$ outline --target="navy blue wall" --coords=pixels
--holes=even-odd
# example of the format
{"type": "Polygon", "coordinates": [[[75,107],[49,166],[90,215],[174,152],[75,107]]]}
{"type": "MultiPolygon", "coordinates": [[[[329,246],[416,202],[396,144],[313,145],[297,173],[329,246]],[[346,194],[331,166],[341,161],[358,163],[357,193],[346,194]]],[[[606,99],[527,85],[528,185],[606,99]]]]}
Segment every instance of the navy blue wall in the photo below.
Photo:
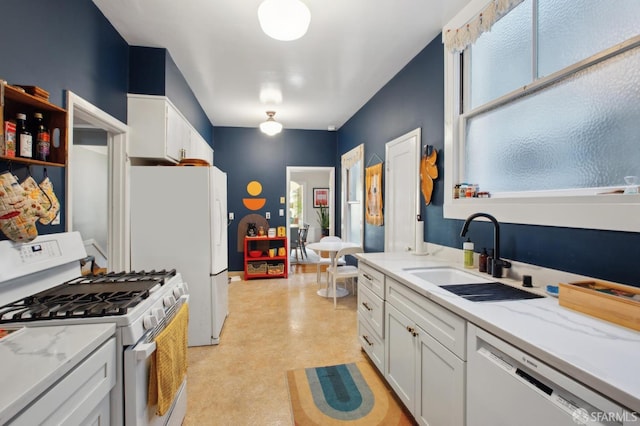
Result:
{"type": "MultiPolygon", "coordinates": [[[[440,179],[436,180],[431,204],[427,207],[422,202],[422,214],[425,219],[425,241],[461,249],[462,240],[459,236],[462,220],[452,220],[443,218],[443,202],[445,189],[442,166],[444,162],[444,118],[443,114],[444,88],[444,65],[442,40],[438,36],[382,89],[338,131],[338,152],[342,154],[360,143],[365,142],[365,157],[368,161],[374,153],[384,159],[384,144],[418,127],[422,128],[422,145],[429,144],[438,149],[438,163],[440,179]]],[[[501,228],[501,251],[502,257],[550,268],[557,269],[623,283],[640,286],[640,278],[637,265],[640,258],[640,233],[632,233],[552,227],[503,224],[501,228]]],[[[468,234],[475,243],[476,250],[493,246],[493,231],[490,223],[477,222],[472,224],[468,234]]],[[[365,224],[365,251],[384,251],[384,228],[365,224]]]]}
{"type": "MultiPolygon", "coordinates": [[[[128,59],[128,45],[90,0],[69,0],[54,2],[46,0],[4,0],[2,4],[2,35],[0,39],[0,50],[2,54],[0,61],[0,77],[12,84],[37,85],[50,93],[50,102],[65,108],[66,90],[70,90],[122,121],[126,122],[126,96],[129,64],[128,59]]],[[[47,172],[54,186],[55,192],[64,207],[65,169],[60,167],[48,167],[47,172]]],[[[65,210],[61,208],[61,225],[38,225],[38,233],[43,234],[65,231],[65,210]]],[[[27,169],[15,162],[12,167],[19,180],[27,176],[27,169]]],[[[32,166],[31,171],[36,181],[41,181],[44,171],[42,167],[32,166]]],[[[8,164],[0,161],[0,171],[7,170],[8,164]]],[[[0,239],[5,239],[4,235],[0,235],[0,239]]]]}
{"type": "Polygon", "coordinates": [[[167,53],[166,49],[135,46],[129,47],[129,60],[130,64],[129,83],[128,89],[130,93],[151,95],[166,96],[165,86],[166,76],[166,61],[167,53]]]}
{"type": "Polygon", "coordinates": [[[271,214],[270,227],[285,226],[285,217],[278,216],[279,209],[286,209],[286,205],[280,203],[280,197],[286,197],[286,166],[334,166],[336,155],[336,133],[327,131],[295,130],[284,129],[280,134],[270,137],[253,128],[214,127],[214,138],[216,145],[214,160],[216,166],[227,173],[228,185],[228,211],[235,213],[235,219],[229,226],[229,271],[243,271],[243,247],[237,247],[238,222],[246,215],[256,213],[264,216],[268,210],[271,214]],[[246,191],[247,184],[255,180],[262,184],[263,192],[258,196],[266,198],[265,207],[257,211],[248,210],[243,204],[242,199],[250,196],[246,191]]]}

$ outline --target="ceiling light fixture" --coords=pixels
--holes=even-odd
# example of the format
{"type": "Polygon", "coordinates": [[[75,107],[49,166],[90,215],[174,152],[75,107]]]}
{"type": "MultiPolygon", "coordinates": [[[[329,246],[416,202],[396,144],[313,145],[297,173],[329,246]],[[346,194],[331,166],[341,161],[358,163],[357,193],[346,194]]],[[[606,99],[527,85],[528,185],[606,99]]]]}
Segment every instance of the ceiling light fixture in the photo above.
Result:
{"type": "Polygon", "coordinates": [[[277,40],[286,41],[290,41],[295,40],[303,36],[307,31],[310,21],[310,12],[307,6],[301,0],[265,0],[260,5],[258,9],[258,16],[261,28],[267,35],[277,40]]]}
{"type": "Polygon", "coordinates": [[[283,125],[274,119],[275,111],[267,111],[268,119],[260,124],[260,130],[267,135],[272,136],[281,132],[283,125]]]}

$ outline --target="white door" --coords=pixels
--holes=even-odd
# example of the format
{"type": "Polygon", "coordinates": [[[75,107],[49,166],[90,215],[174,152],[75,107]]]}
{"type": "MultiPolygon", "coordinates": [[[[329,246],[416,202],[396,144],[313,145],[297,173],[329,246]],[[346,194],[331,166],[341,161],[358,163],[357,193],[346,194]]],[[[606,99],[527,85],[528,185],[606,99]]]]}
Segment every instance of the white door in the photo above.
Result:
{"type": "MultiPolygon", "coordinates": [[[[387,143],[385,148],[386,164],[384,212],[385,212],[385,252],[416,251],[416,232],[417,216],[420,212],[419,199],[419,157],[421,138],[421,129],[419,128],[387,143]]],[[[423,239],[420,235],[419,242],[423,239]]]]}

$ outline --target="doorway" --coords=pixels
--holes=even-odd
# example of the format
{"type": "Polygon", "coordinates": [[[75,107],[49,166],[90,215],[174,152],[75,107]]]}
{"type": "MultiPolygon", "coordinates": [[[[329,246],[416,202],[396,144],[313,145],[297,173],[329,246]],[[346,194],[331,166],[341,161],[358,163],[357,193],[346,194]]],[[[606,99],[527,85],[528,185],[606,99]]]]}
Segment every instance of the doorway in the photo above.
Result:
{"type": "Polygon", "coordinates": [[[314,207],[314,193],[314,189],[328,189],[329,199],[329,235],[335,235],[335,167],[305,167],[287,166],[286,171],[286,197],[285,206],[288,242],[288,247],[291,247],[291,241],[296,239],[298,227],[304,223],[309,225],[309,230],[307,238],[308,242],[318,241],[322,236],[318,213],[320,208],[314,207]]]}
{"type": "Polygon", "coordinates": [[[108,270],[130,270],[129,241],[129,203],[128,186],[129,166],[127,156],[127,125],[108,114],[72,92],[67,91],[67,102],[69,136],[68,145],[68,164],[66,170],[66,192],[65,196],[67,220],[66,231],[80,230],[83,239],[89,246],[86,250],[94,255],[93,249],[106,258],[104,267],[108,270]],[[88,159],[95,165],[95,175],[81,163],[88,159]],[[95,191],[87,187],[87,182],[96,182],[95,191]],[[97,200],[102,200],[102,205],[92,203],[97,200]],[[74,142],[74,136],[78,136],[76,148],[74,142]],[[98,142],[86,142],[95,138],[98,142]],[[92,200],[85,199],[91,194],[92,200]],[[90,203],[94,208],[86,208],[90,203]]]}

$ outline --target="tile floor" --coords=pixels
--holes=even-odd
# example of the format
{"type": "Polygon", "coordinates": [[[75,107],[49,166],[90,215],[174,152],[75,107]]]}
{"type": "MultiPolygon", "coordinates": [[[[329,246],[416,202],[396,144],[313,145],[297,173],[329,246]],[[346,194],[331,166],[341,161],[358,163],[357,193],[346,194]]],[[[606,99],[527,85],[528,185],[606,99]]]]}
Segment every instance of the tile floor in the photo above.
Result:
{"type": "Polygon", "coordinates": [[[188,348],[188,411],[183,424],[187,426],[202,425],[292,425],[285,374],[286,370],[361,361],[365,358],[357,341],[356,296],[352,295],[338,299],[338,308],[334,311],[333,300],[317,296],[315,266],[312,272],[290,274],[288,279],[253,280],[232,282],[229,287],[229,316],[224,324],[220,345],[188,348]]]}

